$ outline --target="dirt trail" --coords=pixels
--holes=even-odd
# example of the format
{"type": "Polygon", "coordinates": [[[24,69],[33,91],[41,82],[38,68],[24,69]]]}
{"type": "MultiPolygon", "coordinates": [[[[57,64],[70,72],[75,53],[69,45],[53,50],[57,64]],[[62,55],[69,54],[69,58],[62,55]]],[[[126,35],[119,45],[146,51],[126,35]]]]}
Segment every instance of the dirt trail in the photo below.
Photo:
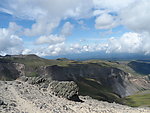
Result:
{"type": "Polygon", "coordinates": [[[14,81],[9,82],[11,81],[3,82],[5,81],[0,81],[0,113],[150,113],[150,108],[134,108],[122,105],[117,104],[115,103],[111,103],[100,101],[95,100],[89,97],[79,97],[84,101],[83,103],[79,102],[70,101],[64,98],[59,97],[55,96],[49,91],[44,91],[38,87],[33,85],[22,82],[14,81]]]}
{"type": "Polygon", "coordinates": [[[10,93],[11,91],[14,96],[14,98],[15,98],[20,109],[24,111],[24,112],[33,113],[41,113],[42,112],[39,108],[32,104],[32,102],[28,101],[30,100],[24,99],[21,97],[13,86],[10,86],[9,89],[10,93]]]}

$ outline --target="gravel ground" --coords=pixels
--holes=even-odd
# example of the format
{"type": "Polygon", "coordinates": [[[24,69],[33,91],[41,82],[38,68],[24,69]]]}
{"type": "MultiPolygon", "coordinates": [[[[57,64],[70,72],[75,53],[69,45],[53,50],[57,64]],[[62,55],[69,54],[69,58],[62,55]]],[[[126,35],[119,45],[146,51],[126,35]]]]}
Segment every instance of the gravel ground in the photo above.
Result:
{"type": "Polygon", "coordinates": [[[76,102],[68,100],[64,98],[55,96],[49,91],[46,90],[48,89],[40,89],[37,86],[22,82],[18,81],[0,81],[0,113],[150,113],[150,108],[134,108],[122,105],[117,104],[115,103],[111,103],[100,101],[95,100],[89,97],[79,97],[85,102],[76,102]]]}

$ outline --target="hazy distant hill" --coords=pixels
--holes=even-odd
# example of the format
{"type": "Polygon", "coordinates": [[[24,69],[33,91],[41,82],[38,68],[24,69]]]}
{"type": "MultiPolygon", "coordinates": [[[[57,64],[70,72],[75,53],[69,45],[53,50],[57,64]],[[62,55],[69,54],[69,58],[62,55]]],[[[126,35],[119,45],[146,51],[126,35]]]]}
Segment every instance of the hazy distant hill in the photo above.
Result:
{"type": "Polygon", "coordinates": [[[132,61],[127,65],[129,66],[135,71],[138,73],[145,75],[146,75],[150,74],[150,63],[147,59],[147,61],[145,60],[143,61],[132,61]]]}

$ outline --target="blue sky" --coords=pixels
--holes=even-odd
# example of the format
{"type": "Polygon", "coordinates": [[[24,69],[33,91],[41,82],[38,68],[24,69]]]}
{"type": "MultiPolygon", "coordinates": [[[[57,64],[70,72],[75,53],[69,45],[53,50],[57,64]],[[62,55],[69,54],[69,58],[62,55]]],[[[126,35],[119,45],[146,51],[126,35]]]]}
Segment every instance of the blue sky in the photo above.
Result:
{"type": "Polygon", "coordinates": [[[150,15],[149,10],[150,0],[123,0],[125,1],[114,0],[113,3],[109,0],[54,0],[16,0],[5,0],[5,2],[0,0],[0,55],[11,54],[36,54],[40,56],[58,56],[70,54],[96,53],[113,54],[120,54],[124,53],[129,54],[133,54],[150,55],[150,27],[148,26],[150,22],[150,15]]]}

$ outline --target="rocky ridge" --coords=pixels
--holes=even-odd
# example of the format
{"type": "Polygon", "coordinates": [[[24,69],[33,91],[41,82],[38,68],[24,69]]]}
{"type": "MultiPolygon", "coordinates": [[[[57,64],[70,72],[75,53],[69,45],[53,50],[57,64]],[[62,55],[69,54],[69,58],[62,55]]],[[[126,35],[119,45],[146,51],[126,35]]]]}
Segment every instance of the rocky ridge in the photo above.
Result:
{"type": "MultiPolygon", "coordinates": [[[[53,95],[61,98],[65,98],[69,100],[72,100],[76,102],[83,102],[83,100],[79,98],[79,93],[82,95],[92,95],[93,98],[98,97],[100,97],[95,99],[97,99],[106,101],[111,102],[118,102],[117,99],[121,97],[126,97],[124,96],[132,95],[139,91],[144,90],[150,89],[150,77],[148,76],[141,77],[139,76],[135,76],[120,69],[109,65],[105,65],[101,63],[93,63],[89,62],[89,63],[73,61],[68,60],[64,59],[50,60],[43,59],[34,55],[23,55],[19,56],[8,56],[0,58],[0,79],[3,80],[16,80],[17,78],[17,81],[10,83],[12,84],[16,83],[20,85],[15,85],[15,88],[19,87],[25,89],[23,88],[27,86],[21,86],[28,84],[27,87],[30,86],[30,85],[36,87],[36,91],[38,94],[38,90],[44,92],[46,92],[53,95]],[[95,93],[94,95],[92,94],[95,93]]],[[[7,105],[6,101],[1,100],[0,102],[3,106],[7,105]]],[[[28,94],[28,88],[24,91],[28,94]]],[[[33,96],[35,95],[27,95],[29,96],[33,96]]],[[[21,95],[23,93],[21,90],[21,95]]],[[[19,90],[20,92],[20,89],[15,89],[19,90]]],[[[14,92],[14,87],[13,90],[14,92]]],[[[37,97],[32,97],[35,98],[37,97]]]]}
{"type": "Polygon", "coordinates": [[[108,67],[100,65],[100,64],[91,63],[89,64],[70,64],[69,66],[65,67],[55,65],[51,66],[47,66],[40,68],[40,70],[38,73],[43,76],[52,79],[50,80],[65,81],[71,80],[74,81],[79,81],[80,78],[89,78],[97,81],[102,85],[106,87],[110,87],[113,91],[113,92],[117,94],[121,97],[132,95],[142,89],[150,89],[150,81],[148,77],[136,77],[117,68],[112,67],[108,67]]]}
{"type": "Polygon", "coordinates": [[[70,100],[77,101],[81,101],[78,96],[79,87],[77,85],[74,81],[57,81],[51,80],[47,78],[43,77],[29,77],[23,76],[21,77],[20,77],[16,80],[19,80],[25,82],[29,84],[35,85],[41,89],[48,91],[51,93],[52,93],[56,96],[65,98],[70,100]]]}
{"type": "Polygon", "coordinates": [[[29,83],[17,80],[15,81],[0,81],[0,112],[3,113],[149,113],[150,111],[150,109],[148,108],[134,108],[122,105],[117,104],[115,103],[111,103],[100,101],[95,100],[89,97],[85,96],[79,97],[85,102],[79,102],[71,101],[67,99],[60,97],[59,98],[52,93],[50,93],[51,91],[41,89],[36,85],[29,84],[29,83]]]}

